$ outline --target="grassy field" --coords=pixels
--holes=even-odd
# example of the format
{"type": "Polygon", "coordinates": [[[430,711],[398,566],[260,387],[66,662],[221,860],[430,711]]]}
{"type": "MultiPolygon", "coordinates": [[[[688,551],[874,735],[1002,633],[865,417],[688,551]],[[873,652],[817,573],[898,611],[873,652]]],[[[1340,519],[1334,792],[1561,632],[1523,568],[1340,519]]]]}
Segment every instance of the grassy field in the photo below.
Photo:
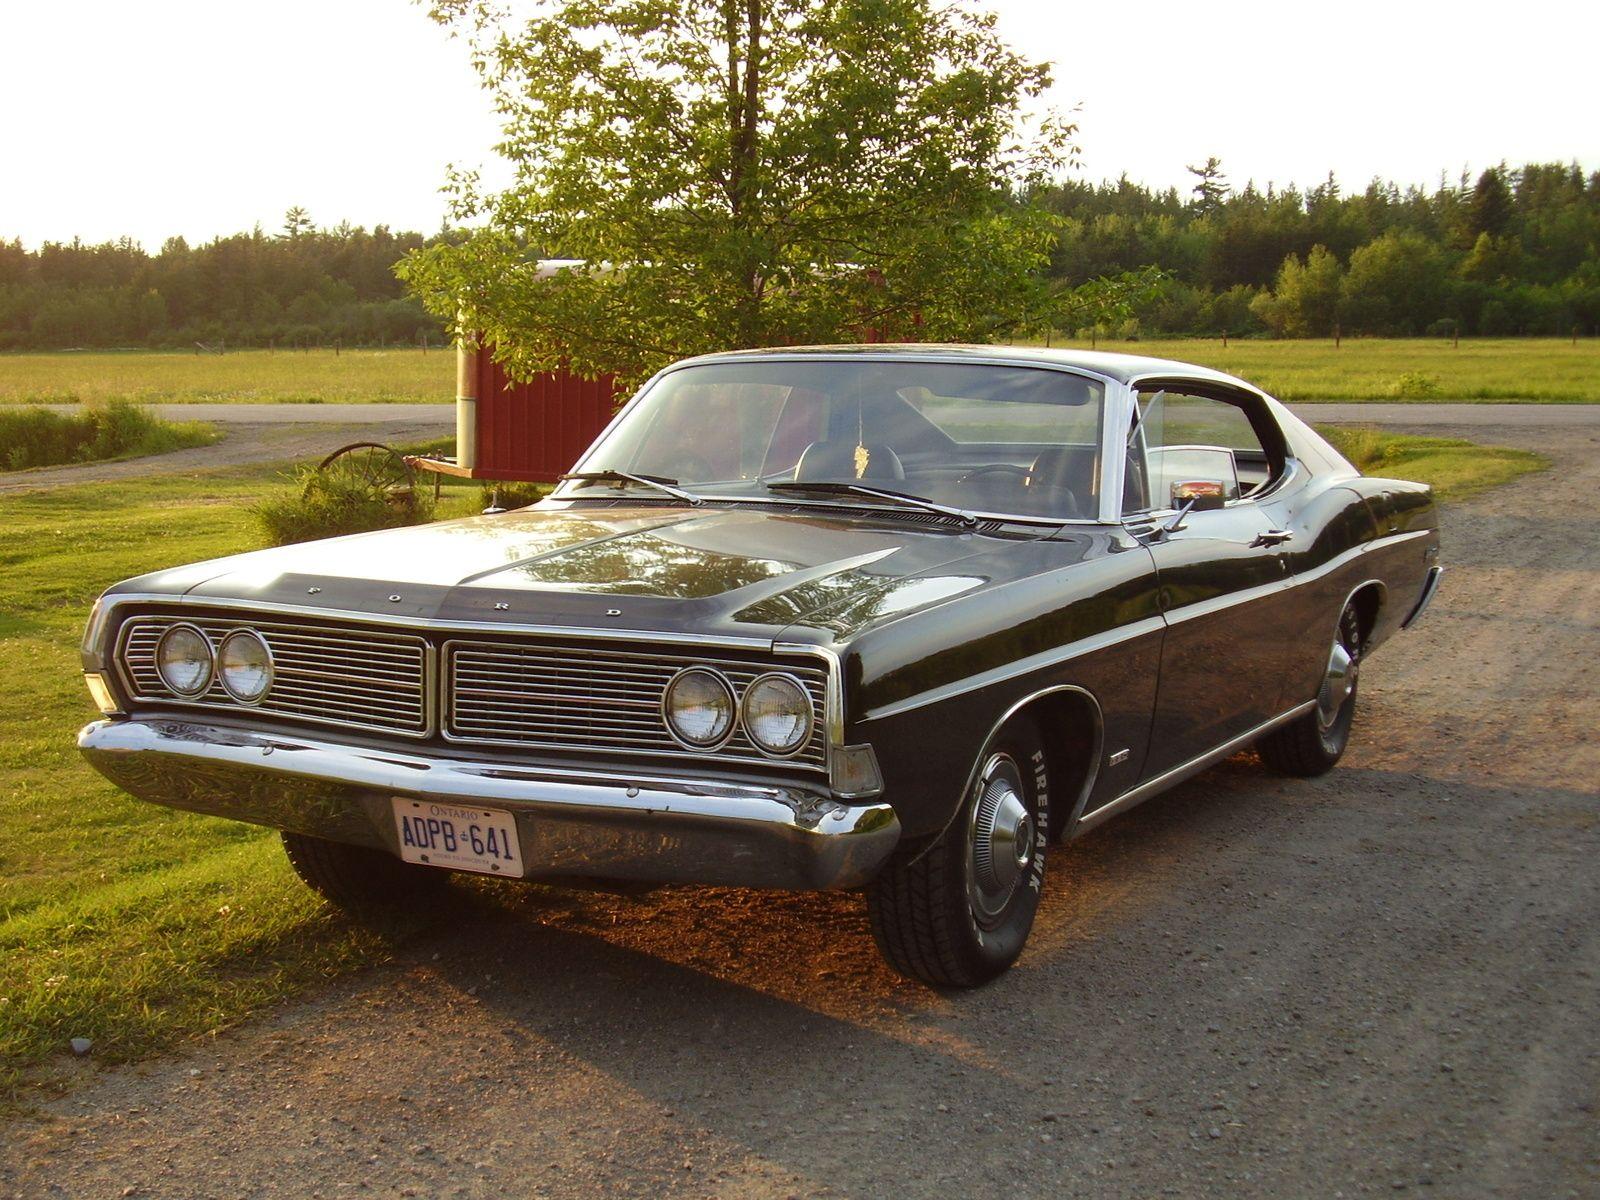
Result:
{"type": "MultiPolygon", "coordinates": [[[[1275,341],[1231,340],[1225,349],[1219,339],[1148,340],[1137,342],[1098,342],[1098,349],[1178,359],[1238,375],[1284,401],[1496,401],[1600,403],[1600,339],[1500,339],[1463,340],[1457,348],[1445,339],[1346,339],[1337,350],[1331,340],[1275,341]]],[[[1058,343],[1086,349],[1089,343],[1058,343]]]]}
{"type": "MultiPolygon", "coordinates": [[[[270,830],[150,806],[128,798],[85,766],[74,748],[73,732],[93,716],[80,676],[75,646],[90,604],[104,585],[140,573],[261,545],[248,506],[284,488],[280,468],[260,467],[189,478],[165,477],[0,496],[0,673],[10,684],[0,691],[0,1102],[50,1080],[72,1037],[90,1037],[96,1061],[126,1060],[222,1028],[259,1008],[390,954],[410,928],[361,929],[335,918],[294,879],[270,830]]],[[[1370,467],[1437,482],[1449,498],[1540,467],[1538,457],[1445,440],[1341,432],[1346,451],[1370,467]]],[[[482,504],[476,484],[446,490],[441,516],[471,511],[482,504]]]]}
{"type": "Polygon", "coordinates": [[[184,403],[255,402],[303,403],[408,402],[452,402],[455,390],[455,361],[453,351],[389,350],[237,351],[218,356],[157,352],[92,352],[0,354],[0,403],[99,401],[121,396],[140,402],[184,403]]]}
{"type": "MultiPolygon", "coordinates": [[[[1583,339],[1575,345],[1563,339],[1468,340],[1453,348],[1449,341],[1424,339],[1348,339],[1336,350],[1331,341],[1231,341],[1226,349],[1217,339],[1100,342],[1099,348],[1191,361],[1240,375],[1284,400],[1480,400],[1600,403],[1600,339],[1583,339]]],[[[0,355],[0,403],[100,400],[118,396],[148,402],[305,402],[449,401],[454,394],[453,356],[448,352],[399,349],[383,351],[239,351],[220,356],[143,352],[90,352],[0,355]]]]}

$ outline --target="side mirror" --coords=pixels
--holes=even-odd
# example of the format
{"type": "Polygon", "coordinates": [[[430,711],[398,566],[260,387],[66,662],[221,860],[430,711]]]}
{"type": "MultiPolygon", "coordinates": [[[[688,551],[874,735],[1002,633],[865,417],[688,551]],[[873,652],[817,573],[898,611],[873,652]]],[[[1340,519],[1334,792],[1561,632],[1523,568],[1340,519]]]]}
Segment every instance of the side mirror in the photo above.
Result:
{"type": "Polygon", "coordinates": [[[1171,506],[1176,509],[1186,509],[1191,512],[1219,510],[1225,507],[1227,496],[1226,484],[1219,480],[1185,480],[1174,482],[1171,486],[1171,506]]]}

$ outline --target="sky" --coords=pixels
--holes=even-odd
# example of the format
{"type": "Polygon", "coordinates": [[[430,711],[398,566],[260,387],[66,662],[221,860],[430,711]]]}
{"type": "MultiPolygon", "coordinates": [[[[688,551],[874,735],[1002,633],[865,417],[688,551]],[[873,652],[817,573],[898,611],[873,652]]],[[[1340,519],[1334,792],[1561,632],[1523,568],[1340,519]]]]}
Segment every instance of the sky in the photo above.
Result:
{"type": "MultiPolygon", "coordinates": [[[[152,250],[175,233],[196,242],[257,225],[276,232],[288,207],[302,205],[315,221],[435,231],[447,211],[440,189],[448,164],[494,168],[495,119],[459,42],[408,0],[0,0],[0,239],[101,241],[128,235],[152,250]]],[[[1594,81],[1600,7],[1591,0],[1434,4],[1415,0],[1198,4],[1192,0],[1081,4],[1065,0],[989,0],[1006,38],[1031,58],[1054,63],[1054,105],[1078,109],[1081,177],[1189,187],[1185,166],[1215,154],[1234,185],[1321,181],[1331,168],[1348,188],[1378,177],[1425,185],[1500,162],[1573,161],[1600,170],[1600,90],[1594,81]]]]}

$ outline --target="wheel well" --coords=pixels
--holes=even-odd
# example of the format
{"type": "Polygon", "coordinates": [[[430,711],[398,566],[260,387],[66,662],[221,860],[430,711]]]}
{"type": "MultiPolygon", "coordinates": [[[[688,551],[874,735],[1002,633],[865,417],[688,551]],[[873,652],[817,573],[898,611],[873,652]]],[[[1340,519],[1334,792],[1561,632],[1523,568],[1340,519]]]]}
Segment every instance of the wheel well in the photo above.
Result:
{"type": "Polygon", "coordinates": [[[1022,708],[1013,718],[1026,717],[1033,719],[1039,730],[1047,758],[1051,783],[1051,806],[1050,833],[1053,840],[1060,838],[1085,789],[1092,781],[1100,760],[1103,739],[1102,716],[1097,702],[1084,691],[1062,690],[1039,697],[1022,708]]]}
{"type": "Polygon", "coordinates": [[[1360,587],[1352,596],[1350,602],[1356,606],[1363,644],[1369,641],[1376,626],[1383,599],[1383,586],[1375,581],[1360,587]]]}

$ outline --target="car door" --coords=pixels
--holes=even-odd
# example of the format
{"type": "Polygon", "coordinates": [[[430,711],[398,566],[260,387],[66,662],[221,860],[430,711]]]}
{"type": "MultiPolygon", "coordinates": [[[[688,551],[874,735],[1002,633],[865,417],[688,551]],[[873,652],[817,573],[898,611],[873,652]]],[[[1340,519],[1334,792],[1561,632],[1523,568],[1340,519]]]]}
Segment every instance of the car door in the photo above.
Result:
{"type": "Polygon", "coordinates": [[[1281,436],[1274,446],[1266,408],[1253,415],[1247,408],[1251,397],[1215,387],[1202,395],[1191,385],[1167,384],[1140,388],[1140,416],[1130,443],[1123,515],[1130,531],[1148,547],[1154,561],[1163,616],[1166,623],[1150,745],[1143,774],[1152,778],[1252,730],[1279,712],[1284,678],[1299,636],[1289,581],[1287,549],[1293,533],[1275,526],[1270,512],[1251,494],[1267,490],[1287,463],[1281,436]]]}

